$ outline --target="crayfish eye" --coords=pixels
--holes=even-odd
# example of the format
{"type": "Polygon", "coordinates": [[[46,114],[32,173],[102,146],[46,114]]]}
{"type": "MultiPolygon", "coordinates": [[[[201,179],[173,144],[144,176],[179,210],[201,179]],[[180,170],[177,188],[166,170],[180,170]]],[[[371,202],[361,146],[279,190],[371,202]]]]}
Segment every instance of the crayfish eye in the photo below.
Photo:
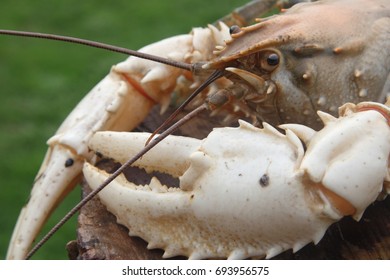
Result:
{"type": "Polygon", "coordinates": [[[279,64],[279,56],[277,54],[273,53],[274,54],[270,54],[267,58],[267,64],[270,66],[275,66],[279,64]]]}
{"type": "Polygon", "coordinates": [[[278,66],[280,62],[280,58],[278,54],[274,52],[267,52],[263,54],[260,59],[260,67],[265,70],[270,72],[271,71],[272,71],[278,66]]]}

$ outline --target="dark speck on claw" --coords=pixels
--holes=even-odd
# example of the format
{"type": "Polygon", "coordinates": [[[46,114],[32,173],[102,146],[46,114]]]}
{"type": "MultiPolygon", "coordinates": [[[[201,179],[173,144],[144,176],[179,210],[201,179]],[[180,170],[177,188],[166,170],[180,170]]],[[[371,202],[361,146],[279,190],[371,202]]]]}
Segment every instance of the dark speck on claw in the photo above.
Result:
{"type": "Polygon", "coordinates": [[[72,158],[68,158],[65,162],[65,167],[69,167],[73,165],[74,164],[74,160],[72,158]]]}
{"type": "Polygon", "coordinates": [[[260,178],[259,182],[262,187],[265,187],[269,185],[269,180],[270,180],[268,175],[266,174],[265,174],[260,178]]]}

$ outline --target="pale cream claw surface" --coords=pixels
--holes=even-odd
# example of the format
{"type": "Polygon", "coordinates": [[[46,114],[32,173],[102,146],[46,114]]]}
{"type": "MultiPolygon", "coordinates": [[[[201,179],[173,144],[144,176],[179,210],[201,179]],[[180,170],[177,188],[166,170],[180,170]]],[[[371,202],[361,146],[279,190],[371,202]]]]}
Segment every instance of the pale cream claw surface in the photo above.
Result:
{"type": "MultiPolygon", "coordinates": [[[[293,125],[282,134],[267,124],[261,130],[241,121],[239,128],[226,128],[216,129],[203,141],[174,136],[168,138],[149,155],[135,165],[168,172],[174,176],[180,176],[180,188],[165,187],[154,177],[149,185],[139,186],[129,182],[122,176],[113,182],[100,193],[100,198],[110,211],[115,214],[119,222],[127,227],[130,235],[139,236],[148,242],[148,248],[161,248],[165,251],[164,258],[182,254],[192,259],[209,258],[225,258],[238,259],[263,256],[270,258],[291,247],[295,252],[310,242],[319,242],[329,225],[338,220],[344,215],[354,215],[359,219],[365,208],[381,193],[384,180],[389,180],[388,167],[388,157],[390,149],[390,130],[386,120],[381,113],[372,110],[365,112],[349,113],[344,117],[336,118],[322,115],[326,125],[324,129],[317,133],[305,127],[293,125]],[[362,166],[371,161],[376,161],[369,169],[363,170],[362,166]],[[297,134],[307,143],[306,151],[297,134]],[[149,165],[155,160],[161,161],[159,165],[149,165]],[[352,213],[345,213],[351,207],[357,210],[352,213]],[[335,134],[344,136],[333,141],[335,134]]],[[[108,132],[96,134],[92,142],[92,149],[124,162],[123,154],[130,156],[138,150],[127,149],[127,143],[137,146],[143,146],[149,134],[120,134],[108,132]],[[107,146],[107,142],[115,144],[112,150],[107,146]]],[[[96,188],[109,175],[87,163],[84,168],[84,175],[92,188],[96,188]]]]}

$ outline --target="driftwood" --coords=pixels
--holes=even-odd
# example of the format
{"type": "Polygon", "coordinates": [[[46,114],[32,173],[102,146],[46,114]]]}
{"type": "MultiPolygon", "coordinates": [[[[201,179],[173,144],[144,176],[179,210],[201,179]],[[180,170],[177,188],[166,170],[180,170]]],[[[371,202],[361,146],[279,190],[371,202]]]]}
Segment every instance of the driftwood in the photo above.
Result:
{"type": "MultiPolygon", "coordinates": [[[[356,222],[348,217],[331,226],[322,240],[317,245],[309,244],[295,254],[290,250],[279,255],[274,259],[390,259],[390,197],[385,200],[375,203],[368,208],[360,222],[356,222]]],[[[116,223],[116,218],[108,212],[96,197],[81,210],[78,220],[78,242],[73,242],[68,246],[69,258],[75,259],[162,259],[163,250],[146,250],[147,243],[139,238],[128,236],[128,229],[116,223]]],[[[195,135],[199,137],[204,137],[216,123],[210,124],[209,116],[205,116],[181,129],[180,133],[186,135],[195,135]]],[[[162,118],[155,112],[143,124],[141,131],[152,131],[162,118]]],[[[107,170],[115,168],[115,163],[103,161],[98,164],[107,170]]],[[[83,191],[84,197],[89,191],[88,187],[84,182],[83,191]]]]}

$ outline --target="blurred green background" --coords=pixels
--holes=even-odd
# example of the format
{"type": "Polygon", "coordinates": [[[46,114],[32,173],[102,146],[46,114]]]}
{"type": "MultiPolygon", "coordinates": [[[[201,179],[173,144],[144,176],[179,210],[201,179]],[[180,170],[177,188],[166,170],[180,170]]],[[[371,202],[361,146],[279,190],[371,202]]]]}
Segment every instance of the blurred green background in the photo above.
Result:
{"type": "MultiPolygon", "coordinates": [[[[41,40],[0,36],[0,86],[1,90],[0,115],[0,258],[4,258],[11,233],[20,210],[28,198],[31,186],[46,150],[46,140],[55,133],[56,129],[77,103],[109,70],[112,65],[124,59],[125,56],[75,45],[41,40]]],[[[207,1],[181,0],[159,0],[95,1],[63,0],[59,1],[47,0],[24,1],[16,0],[2,0],[0,12],[0,28],[51,33],[84,38],[136,49],[169,36],[189,32],[192,26],[204,26],[227,14],[233,9],[244,4],[247,0],[213,0],[207,1]]],[[[74,218],[35,255],[34,259],[66,259],[65,243],[76,238],[76,218],[74,218]]],[[[80,198],[80,190],[77,188],[53,215],[43,232],[47,232],[80,198]]]]}

